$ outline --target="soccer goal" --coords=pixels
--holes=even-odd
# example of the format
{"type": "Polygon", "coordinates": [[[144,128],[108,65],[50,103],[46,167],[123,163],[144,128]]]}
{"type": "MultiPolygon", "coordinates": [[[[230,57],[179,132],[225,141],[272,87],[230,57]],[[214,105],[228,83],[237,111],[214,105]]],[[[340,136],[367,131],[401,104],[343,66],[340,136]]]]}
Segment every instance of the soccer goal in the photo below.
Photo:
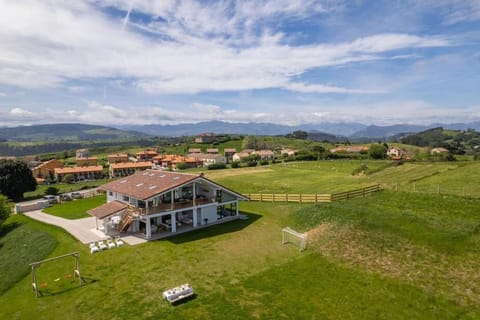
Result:
{"type": "Polygon", "coordinates": [[[47,292],[49,291],[48,287],[56,283],[55,287],[62,287],[66,284],[60,283],[61,281],[71,283],[77,278],[81,286],[83,283],[83,279],[80,274],[79,256],[79,252],[75,252],[35,262],[30,264],[32,271],[32,288],[35,293],[36,297],[43,295],[43,291],[47,292]],[[39,279],[38,268],[43,264],[49,263],[56,261],[56,263],[50,265],[50,267],[56,275],[51,281],[50,283],[46,281],[41,282],[39,287],[39,279]],[[57,262],[57,261],[66,258],[74,258],[73,266],[67,267],[67,269],[61,267],[65,264],[57,262]]]}
{"type": "Polygon", "coordinates": [[[292,243],[293,244],[298,246],[301,252],[302,251],[306,249],[307,239],[307,233],[300,233],[288,227],[282,229],[282,244],[292,243]]]}

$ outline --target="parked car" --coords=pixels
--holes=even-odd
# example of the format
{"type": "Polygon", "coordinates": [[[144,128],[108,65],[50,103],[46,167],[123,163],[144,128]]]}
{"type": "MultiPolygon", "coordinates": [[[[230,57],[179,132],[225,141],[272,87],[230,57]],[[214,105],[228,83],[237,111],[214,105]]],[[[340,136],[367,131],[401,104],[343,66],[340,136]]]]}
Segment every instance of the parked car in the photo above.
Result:
{"type": "Polygon", "coordinates": [[[72,192],[71,194],[71,198],[74,199],[79,199],[83,198],[82,194],[79,192],[72,192]]]}
{"type": "Polygon", "coordinates": [[[54,195],[45,195],[43,198],[46,200],[48,200],[50,204],[53,204],[58,202],[57,197],[54,195]]]}
{"type": "Polygon", "coordinates": [[[71,201],[72,199],[72,197],[70,195],[66,194],[61,194],[60,196],[60,200],[63,201],[71,201]]]}

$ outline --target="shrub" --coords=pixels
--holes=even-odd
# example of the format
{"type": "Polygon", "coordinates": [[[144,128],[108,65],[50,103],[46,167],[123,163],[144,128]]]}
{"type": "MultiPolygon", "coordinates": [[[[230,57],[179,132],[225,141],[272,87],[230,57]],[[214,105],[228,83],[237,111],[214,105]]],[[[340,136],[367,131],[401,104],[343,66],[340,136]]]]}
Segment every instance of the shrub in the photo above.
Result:
{"type": "Polygon", "coordinates": [[[55,187],[51,186],[47,188],[44,193],[46,195],[57,195],[59,191],[59,189],[55,187]]]}
{"type": "Polygon", "coordinates": [[[231,168],[239,168],[240,166],[240,162],[236,161],[235,161],[231,163],[231,168]]]}
{"type": "Polygon", "coordinates": [[[187,169],[188,166],[187,165],[185,162],[180,162],[182,163],[178,163],[176,167],[178,170],[183,170],[187,169]]]}
{"type": "Polygon", "coordinates": [[[211,170],[226,169],[226,164],[222,163],[215,163],[217,164],[212,164],[207,167],[207,170],[211,170]]]}
{"type": "Polygon", "coordinates": [[[74,183],[74,176],[71,174],[67,174],[64,178],[65,183],[70,184],[74,183]]]}
{"type": "Polygon", "coordinates": [[[246,163],[248,167],[253,167],[257,166],[257,161],[249,161],[246,163]]]}
{"type": "Polygon", "coordinates": [[[268,165],[269,163],[269,161],[267,160],[261,160],[260,163],[260,165],[264,166],[262,165],[268,165]]]}

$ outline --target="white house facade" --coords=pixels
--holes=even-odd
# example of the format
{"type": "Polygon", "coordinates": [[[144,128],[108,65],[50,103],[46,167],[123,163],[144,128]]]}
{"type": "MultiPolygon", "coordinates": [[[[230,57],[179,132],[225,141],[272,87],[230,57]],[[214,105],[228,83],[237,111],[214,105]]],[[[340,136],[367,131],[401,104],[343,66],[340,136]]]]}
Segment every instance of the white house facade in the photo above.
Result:
{"type": "Polygon", "coordinates": [[[106,184],[100,187],[106,191],[107,203],[91,210],[88,213],[97,218],[97,228],[102,230],[105,234],[110,235],[122,233],[131,233],[150,240],[192,230],[208,225],[229,221],[239,216],[238,201],[249,200],[242,195],[218,184],[200,175],[152,170],[146,170],[106,184]]]}

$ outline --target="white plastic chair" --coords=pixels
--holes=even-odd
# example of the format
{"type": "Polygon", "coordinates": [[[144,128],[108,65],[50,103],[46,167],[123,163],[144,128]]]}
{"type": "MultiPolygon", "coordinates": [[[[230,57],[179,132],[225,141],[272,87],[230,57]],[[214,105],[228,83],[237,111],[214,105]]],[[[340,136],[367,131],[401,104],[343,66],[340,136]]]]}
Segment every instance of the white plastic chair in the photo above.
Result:
{"type": "Polygon", "coordinates": [[[116,247],[115,243],[113,242],[111,238],[107,240],[107,244],[109,249],[112,249],[116,247]]]}
{"type": "Polygon", "coordinates": [[[121,239],[118,235],[115,240],[117,247],[122,247],[124,244],[123,240],[121,240],[121,239]]]}
{"type": "Polygon", "coordinates": [[[98,241],[98,246],[100,250],[107,250],[108,248],[108,246],[104,243],[103,239],[102,241],[98,241]]]}
{"type": "Polygon", "coordinates": [[[90,250],[91,254],[98,252],[99,252],[99,249],[94,242],[92,243],[90,243],[90,250]]]}

